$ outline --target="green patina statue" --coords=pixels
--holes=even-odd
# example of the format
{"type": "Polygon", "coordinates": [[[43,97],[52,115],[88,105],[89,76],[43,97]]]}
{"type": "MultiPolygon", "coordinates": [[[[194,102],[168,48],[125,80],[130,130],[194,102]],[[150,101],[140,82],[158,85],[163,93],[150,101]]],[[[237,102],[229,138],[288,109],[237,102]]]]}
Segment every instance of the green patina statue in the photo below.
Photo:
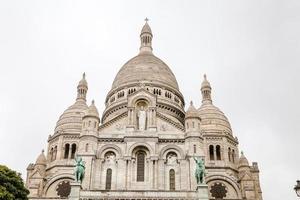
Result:
{"type": "Polygon", "coordinates": [[[84,177],[85,169],[85,164],[81,157],[76,156],[75,159],[76,162],[75,175],[76,182],[78,182],[82,183],[84,177]]]}
{"type": "Polygon", "coordinates": [[[199,184],[203,184],[204,182],[204,176],[206,175],[205,173],[205,169],[204,160],[200,158],[197,158],[197,159],[194,157],[193,157],[196,163],[195,177],[196,177],[197,182],[198,186],[199,184]]]}

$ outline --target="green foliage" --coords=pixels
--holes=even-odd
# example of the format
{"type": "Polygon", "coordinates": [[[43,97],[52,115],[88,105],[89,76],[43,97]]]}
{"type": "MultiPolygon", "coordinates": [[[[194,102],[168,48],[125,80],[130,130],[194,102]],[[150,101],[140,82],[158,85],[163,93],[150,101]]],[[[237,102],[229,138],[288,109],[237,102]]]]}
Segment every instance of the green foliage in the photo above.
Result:
{"type": "Polygon", "coordinates": [[[3,165],[0,165],[0,200],[28,200],[27,196],[29,192],[25,187],[22,179],[20,173],[18,173],[14,171],[3,165]]]}

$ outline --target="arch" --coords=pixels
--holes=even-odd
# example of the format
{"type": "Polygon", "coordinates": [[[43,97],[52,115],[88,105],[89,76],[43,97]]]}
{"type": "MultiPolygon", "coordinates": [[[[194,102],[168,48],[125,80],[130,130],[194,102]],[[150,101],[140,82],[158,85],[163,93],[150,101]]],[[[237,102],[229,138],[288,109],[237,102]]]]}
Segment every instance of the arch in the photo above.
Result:
{"type": "Polygon", "coordinates": [[[232,162],[235,163],[235,151],[236,150],[232,149],[232,162]]]}
{"type": "Polygon", "coordinates": [[[137,180],[135,181],[140,182],[144,182],[145,180],[145,160],[146,152],[142,150],[138,150],[136,154],[137,160],[137,180]]]}
{"type": "Polygon", "coordinates": [[[107,190],[111,190],[112,176],[112,169],[110,168],[109,167],[106,171],[106,178],[105,189],[107,190]]]}
{"type": "Polygon", "coordinates": [[[184,159],[185,157],[185,155],[182,149],[178,146],[174,144],[170,144],[164,147],[160,150],[160,154],[159,157],[161,158],[165,158],[168,152],[169,153],[171,151],[175,151],[177,154],[179,159],[184,159]]]}
{"type": "Polygon", "coordinates": [[[68,159],[69,155],[70,148],[70,144],[68,143],[67,142],[64,146],[64,159],[68,159]]]}
{"type": "Polygon", "coordinates": [[[175,189],[175,184],[176,186],[175,182],[176,178],[175,180],[175,170],[174,169],[170,169],[169,172],[169,189],[172,191],[176,190],[175,189]]]}
{"type": "Polygon", "coordinates": [[[154,95],[150,93],[146,90],[145,89],[141,89],[139,93],[144,93],[144,95],[141,95],[137,93],[135,95],[137,96],[134,96],[128,100],[128,106],[135,106],[137,102],[137,101],[142,100],[147,101],[148,105],[148,107],[155,107],[155,99],[154,95]]]}
{"type": "Polygon", "coordinates": [[[231,148],[229,146],[228,151],[228,159],[230,163],[231,161],[231,157],[232,153],[231,152],[231,148]]]}
{"type": "Polygon", "coordinates": [[[108,151],[112,151],[116,154],[116,158],[118,158],[122,157],[122,152],[121,148],[114,144],[107,144],[103,146],[97,151],[97,157],[101,159],[104,159],[105,152],[106,154],[108,151]]]}
{"type": "Polygon", "coordinates": [[[54,159],[52,160],[56,160],[57,156],[57,146],[55,146],[53,152],[53,157],[54,159]]]}
{"type": "Polygon", "coordinates": [[[54,147],[52,147],[49,154],[50,154],[50,161],[53,161],[53,150],[54,152],[53,148],[54,147]]]}
{"type": "Polygon", "coordinates": [[[234,180],[227,176],[221,175],[211,175],[204,178],[206,179],[206,183],[209,184],[211,182],[218,181],[222,182],[222,181],[227,183],[228,184],[232,186],[236,193],[239,199],[241,198],[241,192],[238,185],[234,180]]]}
{"type": "Polygon", "coordinates": [[[133,143],[135,144],[131,145],[127,152],[127,155],[131,155],[132,157],[132,153],[133,155],[135,149],[138,147],[142,147],[146,148],[149,152],[151,154],[148,156],[152,156],[154,155],[154,151],[153,149],[149,144],[145,143],[137,142],[138,143],[133,143]]]}
{"type": "Polygon", "coordinates": [[[213,145],[209,145],[209,156],[210,160],[215,160],[214,155],[214,146],[213,145]]]}
{"type": "Polygon", "coordinates": [[[54,185],[54,183],[63,179],[67,179],[71,181],[72,181],[76,180],[74,179],[74,175],[72,174],[62,173],[64,174],[60,174],[51,178],[45,185],[43,190],[43,194],[45,194],[46,195],[48,191],[48,190],[53,183],[54,185]]]}
{"type": "Polygon", "coordinates": [[[74,159],[75,157],[76,149],[76,145],[74,142],[71,146],[71,159],[74,159]]]}
{"type": "Polygon", "coordinates": [[[222,159],[221,154],[221,149],[220,145],[216,145],[216,160],[221,160],[222,159]]]}

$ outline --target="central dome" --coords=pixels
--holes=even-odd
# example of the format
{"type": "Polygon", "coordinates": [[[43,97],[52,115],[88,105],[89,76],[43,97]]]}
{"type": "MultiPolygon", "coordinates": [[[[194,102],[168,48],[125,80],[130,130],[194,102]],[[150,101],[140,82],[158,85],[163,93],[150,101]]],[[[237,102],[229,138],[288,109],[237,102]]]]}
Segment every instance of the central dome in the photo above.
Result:
{"type": "Polygon", "coordinates": [[[149,52],[141,52],[140,54],[133,58],[128,61],[120,70],[116,76],[112,85],[112,90],[123,85],[133,83],[146,81],[145,82],[157,83],[165,85],[177,90],[179,90],[177,81],[174,75],[168,66],[160,59],[155,56],[149,52]]]}

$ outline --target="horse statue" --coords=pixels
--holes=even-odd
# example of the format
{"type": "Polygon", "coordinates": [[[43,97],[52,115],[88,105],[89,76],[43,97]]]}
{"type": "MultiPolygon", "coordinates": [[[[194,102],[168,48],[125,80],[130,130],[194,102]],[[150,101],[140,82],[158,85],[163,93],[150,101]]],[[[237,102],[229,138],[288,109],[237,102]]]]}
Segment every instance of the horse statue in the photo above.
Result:
{"type": "Polygon", "coordinates": [[[193,157],[196,163],[195,177],[196,177],[197,182],[198,186],[199,184],[203,184],[204,182],[204,176],[206,175],[205,170],[204,160],[200,158],[197,158],[197,159],[194,157],[193,157]]]}
{"type": "Polygon", "coordinates": [[[75,176],[76,182],[78,182],[82,183],[84,177],[85,169],[85,163],[82,159],[81,157],[76,156],[75,159],[76,163],[75,172],[75,176]]]}

